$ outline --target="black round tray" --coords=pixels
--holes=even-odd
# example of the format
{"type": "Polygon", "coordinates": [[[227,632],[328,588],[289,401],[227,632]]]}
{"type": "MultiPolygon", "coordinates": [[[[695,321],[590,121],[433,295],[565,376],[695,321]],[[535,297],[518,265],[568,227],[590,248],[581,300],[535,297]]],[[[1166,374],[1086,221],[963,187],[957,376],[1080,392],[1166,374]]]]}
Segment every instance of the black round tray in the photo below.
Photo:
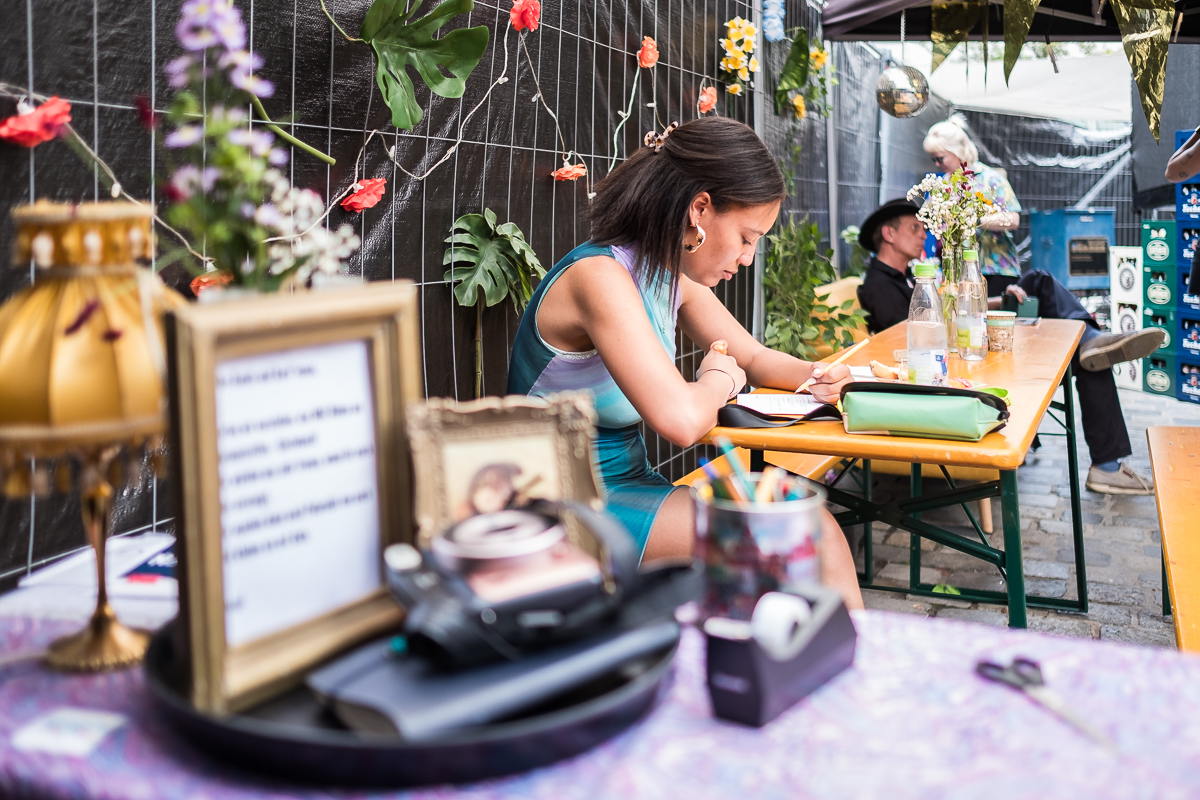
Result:
{"type": "Polygon", "coordinates": [[[521,718],[465,730],[432,743],[409,744],[397,737],[359,734],[347,729],[302,686],[249,710],[225,717],[210,716],[194,709],[177,686],[172,629],[170,624],[153,638],[145,660],[145,678],[159,710],[179,732],[202,750],[251,771],[269,773],[293,781],[346,786],[393,786],[467,782],[531,769],[582,753],[621,732],[641,718],[668,688],[675,646],[664,652],[649,668],[630,679],[615,674],[594,682],[521,718]]]}

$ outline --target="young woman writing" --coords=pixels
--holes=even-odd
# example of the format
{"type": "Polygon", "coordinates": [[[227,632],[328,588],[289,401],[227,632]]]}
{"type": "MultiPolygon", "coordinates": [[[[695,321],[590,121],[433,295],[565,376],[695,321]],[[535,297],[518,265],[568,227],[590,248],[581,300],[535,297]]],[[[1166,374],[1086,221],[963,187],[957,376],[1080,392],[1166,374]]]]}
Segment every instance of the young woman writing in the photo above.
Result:
{"type": "MultiPolygon", "coordinates": [[[[821,401],[834,400],[850,377],[847,367],[812,364],[763,347],[733,317],[710,290],[752,264],[758,240],[774,225],[785,193],[783,178],[769,151],[749,127],[726,118],[707,117],[646,137],[646,145],[597,185],[590,209],[591,240],[570,252],[541,281],[519,326],[510,362],[508,393],[539,396],[565,390],[589,390],[600,418],[595,453],[603,498],[642,548],[644,560],[691,555],[695,516],[688,495],[651,469],[638,425],[641,421],[677,446],[691,446],[716,424],[717,410],[747,384],[793,390],[812,376],[811,393],[821,401]],[[677,325],[706,354],[691,383],[674,366],[677,325]],[[727,343],[727,356],[711,346],[722,340],[727,343]]],[[[862,607],[853,561],[840,527],[825,513],[823,536],[824,581],[842,592],[851,607],[862,607]]]]}

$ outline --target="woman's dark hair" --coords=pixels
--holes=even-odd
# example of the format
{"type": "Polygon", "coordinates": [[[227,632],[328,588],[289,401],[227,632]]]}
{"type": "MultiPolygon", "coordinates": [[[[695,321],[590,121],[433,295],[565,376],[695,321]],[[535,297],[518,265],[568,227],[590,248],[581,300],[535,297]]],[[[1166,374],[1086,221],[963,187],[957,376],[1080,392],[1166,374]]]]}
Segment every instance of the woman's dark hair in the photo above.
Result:
{"type": "Polygon", "coordinates": [[[668,135],[657,153],[653,147],[643,146],[597,185],[589,212],[592,242],[602,245],[633,245],[637,256],[639,277],[655,280],[669,272],[672,287],[677,285],[684,237],[689,228],[688,209],[697,194],[708,192],[718,213],[733,207],[753,207],[781,201],[786,195],[784,179],[774,158],[753,130],[745,124],[723,117],[705,117],[683,124],[668,135]]]}

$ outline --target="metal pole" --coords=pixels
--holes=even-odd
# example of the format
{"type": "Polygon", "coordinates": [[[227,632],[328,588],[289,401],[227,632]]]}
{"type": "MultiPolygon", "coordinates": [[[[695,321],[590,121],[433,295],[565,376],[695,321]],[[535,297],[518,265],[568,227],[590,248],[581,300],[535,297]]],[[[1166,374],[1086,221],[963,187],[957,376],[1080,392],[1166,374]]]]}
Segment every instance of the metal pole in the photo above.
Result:
{"type": "MultiPolygon", "coordinates": [[[[832,260],[839,273],[841,268],[838,208],[838,174],[837,129],[836,121],[837,111],[835,88],[832,78],[833,69],[828,69],[826,73],[826,87],[829,113],[826,120],[827,136],[827,184],[829,215],[829,245],[833,252],[832,260]]],[[[824,47],[830,54],[831,62],[835,61],[832,42],[824,41],[824,47]]]]}

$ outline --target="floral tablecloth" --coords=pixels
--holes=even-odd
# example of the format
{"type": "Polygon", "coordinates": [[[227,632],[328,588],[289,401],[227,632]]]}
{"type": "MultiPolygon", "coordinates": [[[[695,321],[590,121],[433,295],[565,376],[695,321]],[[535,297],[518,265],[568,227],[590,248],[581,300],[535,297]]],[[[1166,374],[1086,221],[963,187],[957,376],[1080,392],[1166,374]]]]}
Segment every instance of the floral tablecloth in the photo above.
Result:
{"type": "MultiPolygon", "coordinates": [[[[433,787],[406,792],[372,793],[290,785],[227,768],[196,751],[164,724],[151,706],[139,671],[84,677],[53,675],[29,660],[0,666],[0,797],[139,799],[359,798],[372,797],[568,800],[576,798],[734,798],[955,798],[1200,798],[1200,659],[1172,652],[1076,640],[882,612],[861,612],[854,617],[860,636],[855,666],[761,731],[712,720],[703,681],[703,640],[693,629],[686,630],[677,661],[675,682],[664,703],[630,731],[573,760],[522,775],[459,787],[433,787]],[[86,757],[67,757],[14,749],[13,733],[62,706],[113,711],[129,718],[86,757]],[[1048,684],[1059,690],[1072,708],[1116,742],[1122,754],[1111,755],[1011,689],[982,681],[972,670],[977,659],[1007,660],[1019,654],[1039,660],[1048,684]]],[[[37,648],[70,627],[64,623],[0,617],[0,647],[4,656],[37,648]]]]}

